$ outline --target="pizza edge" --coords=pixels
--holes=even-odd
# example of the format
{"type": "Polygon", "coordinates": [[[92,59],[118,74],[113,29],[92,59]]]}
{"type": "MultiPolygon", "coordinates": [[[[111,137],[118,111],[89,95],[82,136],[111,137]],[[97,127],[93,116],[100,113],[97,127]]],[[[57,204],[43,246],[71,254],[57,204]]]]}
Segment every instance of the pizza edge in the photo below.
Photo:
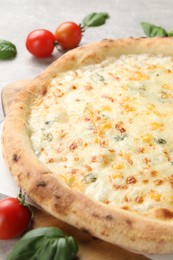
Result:
{"type": "Polygon", "coordinates": [[[173,216],[173,212],[167,209],[157,209],[148,216],[145,216],[125,210],[110,207],[86,197],[82,194],[76,192],[67,187],[59,180],[54,178],[51,174],[48,168],[41,163],[34,154],[31,145],[26,120],[29,114],[29,108],[33,98],[38,95],[44,96],[49,83],[58,73],[77,68],[79,66],[83,66],[87,64],[98,63],[108,56],[132,53],[146,53],[169,55],[173,53],[171,46],[173,39],[167,38],[155,38],[151,39],[145,38],[127,38],[129,39],[109,40],[105,40],[76,48],[76,49],[68,52],[48,67],[41,75],[36,78],[23,90],[16,97],[5,120],[2,137],[3,151],[4,158],[11,172],[19,186],[40,206],[54,216],[64,221],[92,234],[92,235],[117,245],[137,251],[147,253],[172,253],[173,233],[173,225],[172,221],[173,216]],[[161,218],[160,220],[154,218],[158,213],[161,218]]]}

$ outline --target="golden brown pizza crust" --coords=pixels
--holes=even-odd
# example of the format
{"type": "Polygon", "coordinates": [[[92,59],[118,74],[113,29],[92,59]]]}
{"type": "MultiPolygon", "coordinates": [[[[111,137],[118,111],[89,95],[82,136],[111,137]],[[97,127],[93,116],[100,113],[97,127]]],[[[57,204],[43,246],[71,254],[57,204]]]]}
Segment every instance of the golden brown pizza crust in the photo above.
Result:
{"type": "Polygon", "coordinates": [[[49,169],[39,161],[33,151],[30,140],[30,134],[27,125],[27,119],[30,112],[30,105],[37,96],[45,96],[49,82],[60,72],[80,67],[87,64],[99,63],[108,56],[132,53],[147,53],[169,55],[173,55],[173,38],[142,38],[136,39],[130,38],[122,40],[105,40],[77,48],[65,54],[46,69],[40,76],[35,79],[23,90],[19,94],[12,105],[9,113],[5,120],[2,139],[3,145],[3,154],[10,171],[19,185],[37,204],[54,216],[81,229],[90,233],[95,236],[107,241],[129,249],[146,253],[173,253],[173,210],[169,209],[155,209],[145,216],[125,210],[111,207],[93,200],[79,193],[72,190],[51,174],[49,169]]]}

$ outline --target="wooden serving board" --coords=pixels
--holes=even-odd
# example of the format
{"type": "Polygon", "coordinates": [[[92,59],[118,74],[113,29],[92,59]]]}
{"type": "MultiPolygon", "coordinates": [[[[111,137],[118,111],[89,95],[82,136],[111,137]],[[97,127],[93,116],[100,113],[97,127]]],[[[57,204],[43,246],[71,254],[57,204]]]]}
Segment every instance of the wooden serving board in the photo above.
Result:
{"type": "MultiPolygon", "coordinates": [[[[147,258],[141,255],[135,254],[113,245],[95,238],[90,235],[83,232],[67,224],[44,212],[38,209],[33,208],[34,213],[33,228],[45,226],[52,226],[57,227],[63,230],[66,234],[74,236],[77,241],[79,246],[78,259],[83,260],[146,260],[147,258]]],[[[3,88],[2,95],[4,107],[5,112],[8,113],[8,110],[17,92],[24,88],[29,81],[27,80],[23,80],[12,83],[8,85],[3,88]]]]}

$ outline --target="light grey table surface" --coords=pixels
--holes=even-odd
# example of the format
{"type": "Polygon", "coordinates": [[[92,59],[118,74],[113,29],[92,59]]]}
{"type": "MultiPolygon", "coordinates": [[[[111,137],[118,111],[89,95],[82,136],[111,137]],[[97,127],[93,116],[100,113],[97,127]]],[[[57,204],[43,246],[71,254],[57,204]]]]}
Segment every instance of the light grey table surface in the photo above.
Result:
{"type": "MultiPolygon", "coordinates": [[[[1,88],[10,83],[19,80],[31,79],[35,77],[40,73],[52,62],[59,57],[59,53],[54,50],[52,57],[45,59],[39,59],[35,58],[29,54],[25,47],[25,41],[28,34],[33,30],[41,28],[47,29],[53,32],[59,24],[65,21],[73,21],[79,24],[87,14],[94,12],[108,12],[110,17],[107,21],[105,25],[95,28],[91,28],[86,31],[82,40],[81,45],[107,38],[123,38],[131,36],[136,37],[144,36],[140,23],[144,21],[160,25],[169,30],[173,29],[173,0],[99,0],[73,0],[75,1],[66,0],[0,0],[0,39],[3,39],[11,41],[16,45],[18,52],[17,56],[15,59],[7,61],[0,61],[0,88],[1,88]]],[[[11,247],[16,241],[4,241],[0,240],[0,260],[6,259],[6,257],[11,247]]]]}

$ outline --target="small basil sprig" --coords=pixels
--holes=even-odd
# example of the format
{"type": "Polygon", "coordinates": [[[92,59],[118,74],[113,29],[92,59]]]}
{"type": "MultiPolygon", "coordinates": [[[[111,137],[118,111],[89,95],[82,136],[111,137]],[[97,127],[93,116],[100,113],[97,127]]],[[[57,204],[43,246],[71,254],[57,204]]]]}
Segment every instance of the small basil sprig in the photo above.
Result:
{"type": "Polygon", "coordinates": [[[163,27],[159,26],[149,23],[145,22],[141,22],[141,25],[146,36],[151,37],[168,37],[168,36],[172,37],[173,35],[173,31],[167,32],[169,31],[166,31],[163,27]]]}
{"type": "Polygon", "coordinates": [[[89,27],[95,27],[103,25],[109,17],[108,13],[104,12],[96,13],[95,11],[94,13],[90,13],[90,14],[83,18],[82,23],[80,26],[81,26],[82,30],[83,31],[84,31],[89,27]]]}
{"type": "Polygon", "coordinates": [[[63,231],[57,228],[53,227],[45,227],[41,228],[38,228],[30,231],[25,234],[16,244],[7,258],[7,260],[33,260],[37,259],[46,260],[73,260],[76,255],[78,250],[78,246],[76,240],[71,236],[65,235],[63,231]]]}
{"type": "Polygon", "coordinates": [[[15,46],[12,42],[4,40],[0,40],[0,60],[5,60],[10,59],[15,57],[17,53],[17,50],[15,46]]]}

